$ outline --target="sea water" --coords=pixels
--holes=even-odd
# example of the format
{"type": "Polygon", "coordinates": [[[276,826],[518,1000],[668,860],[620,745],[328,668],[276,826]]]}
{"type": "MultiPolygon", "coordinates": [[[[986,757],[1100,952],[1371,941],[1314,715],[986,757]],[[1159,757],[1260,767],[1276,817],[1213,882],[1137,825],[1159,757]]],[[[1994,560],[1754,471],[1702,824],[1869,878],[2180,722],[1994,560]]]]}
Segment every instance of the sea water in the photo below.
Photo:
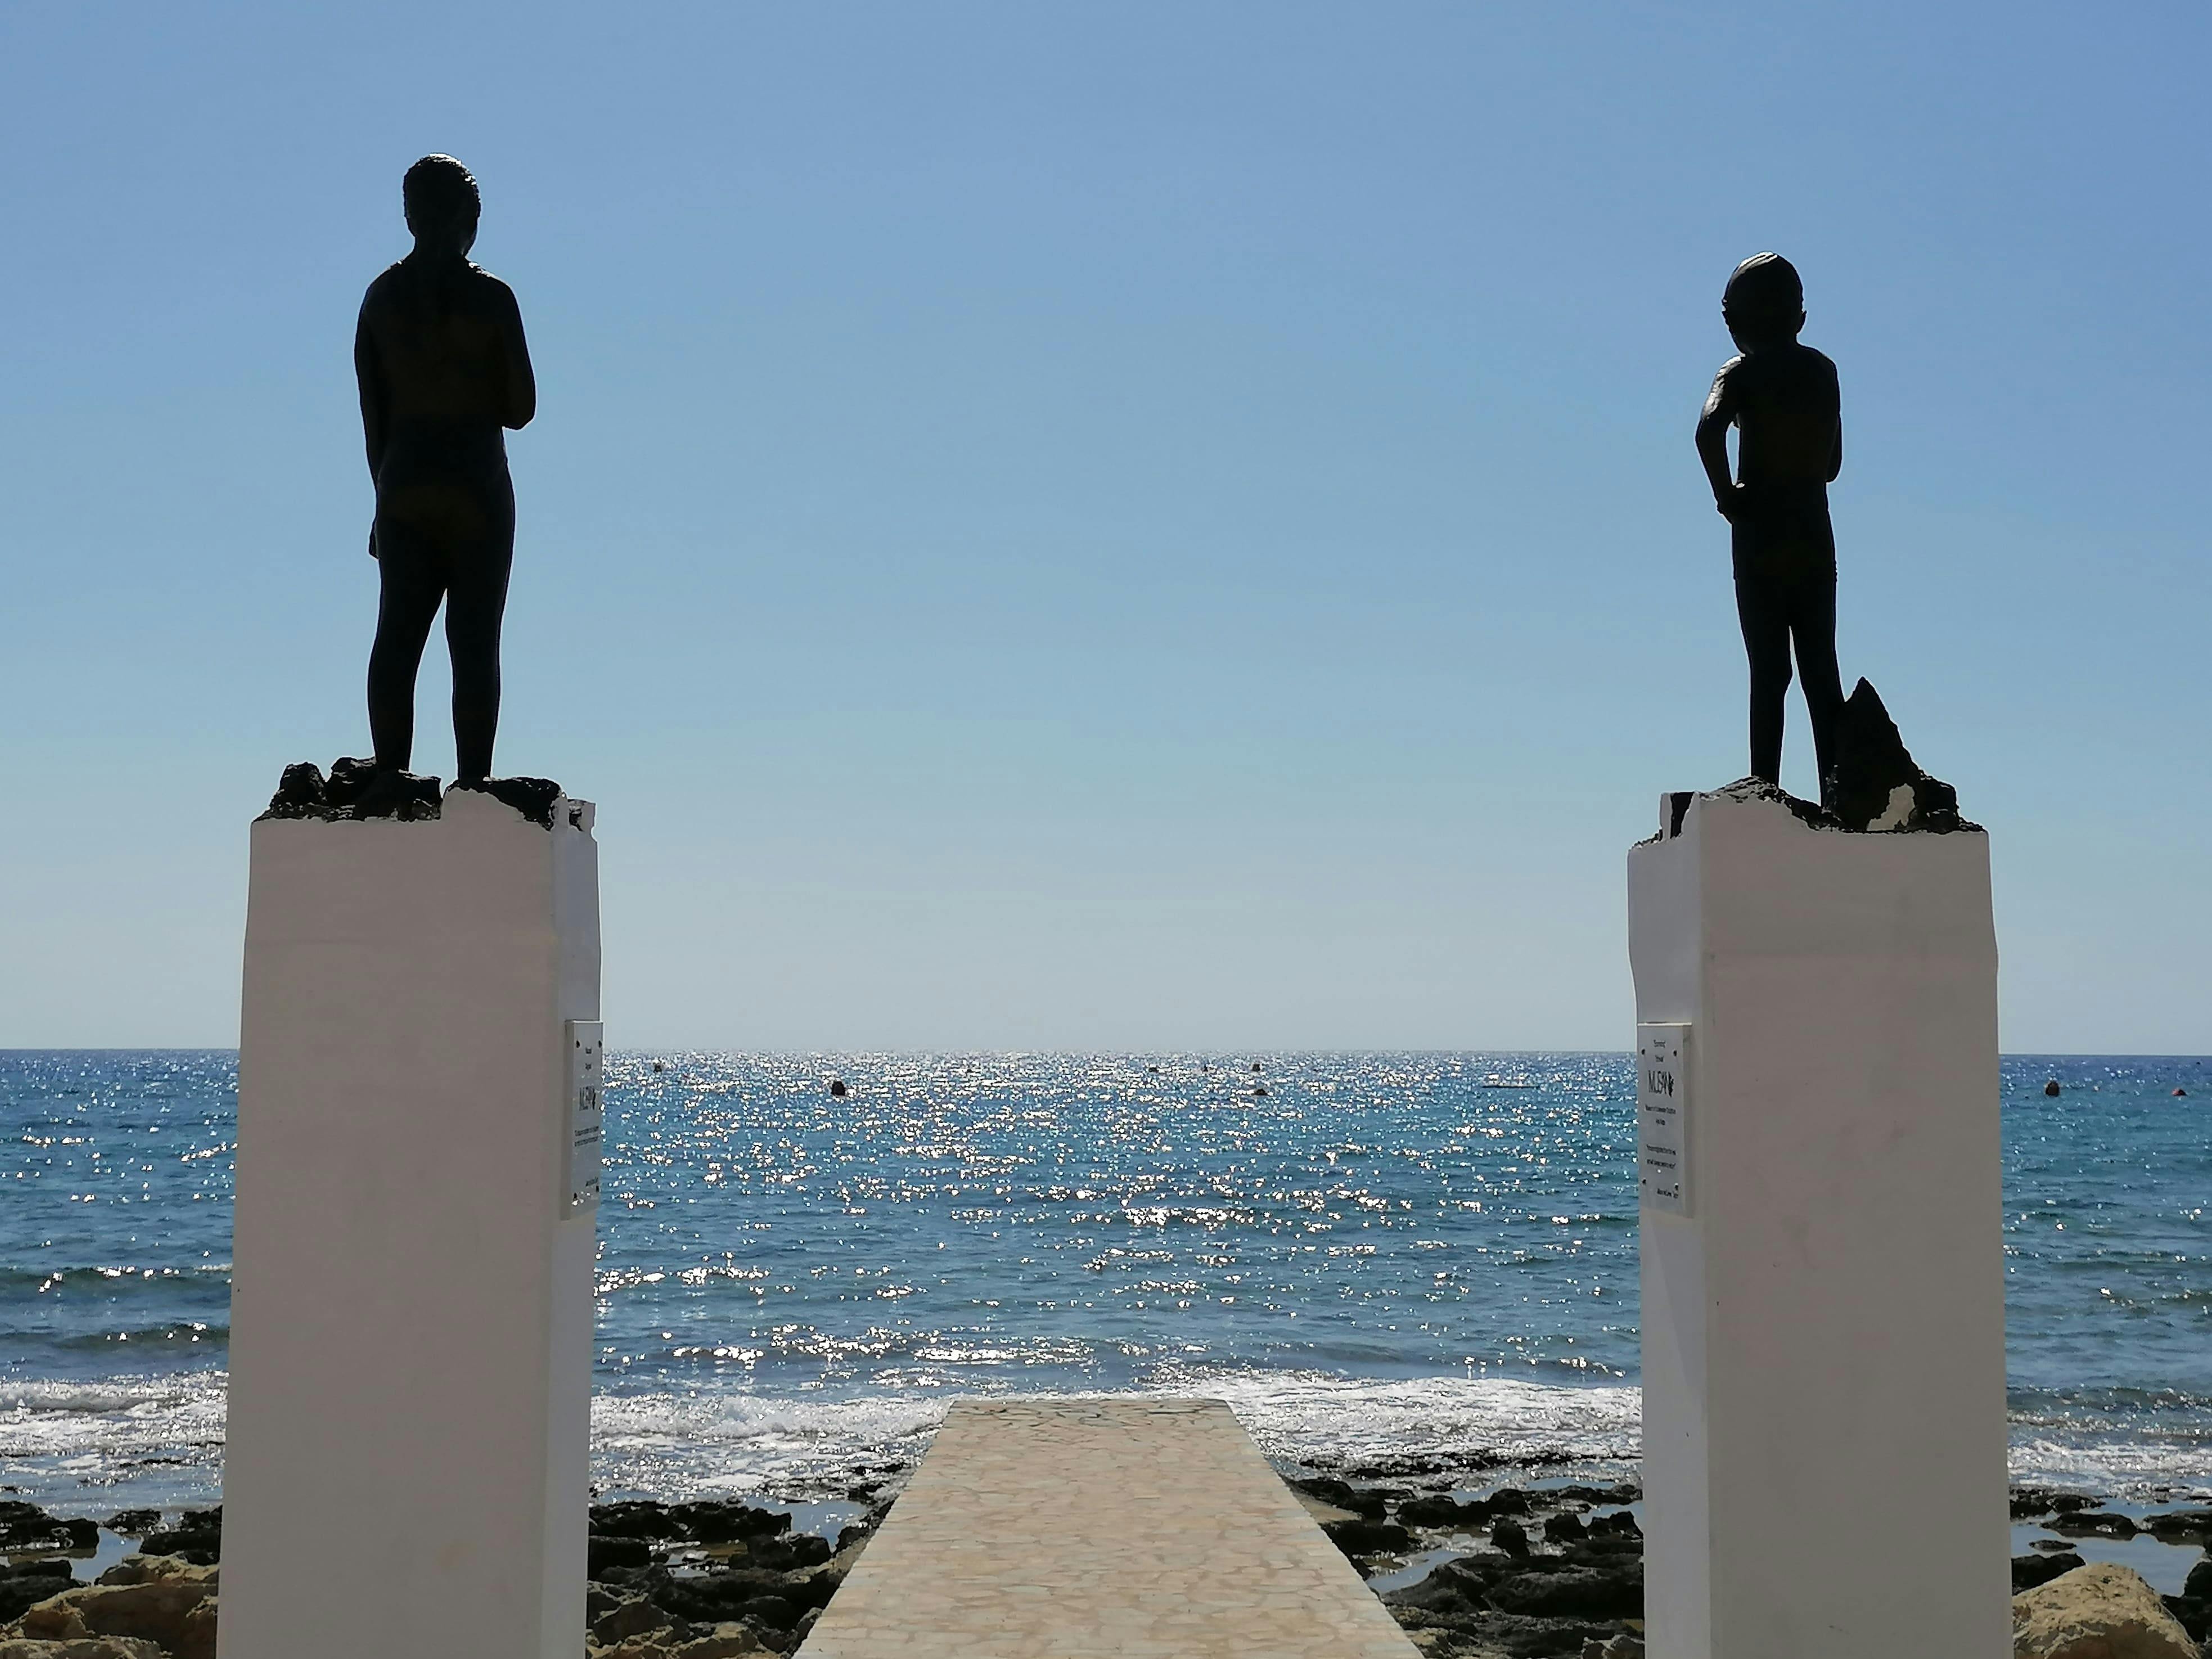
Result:
{"type": "MultiPolygon", "coordinates": [[[[1637,1452],[1638,1417],[1632,1070],[1625,1054],[1532,1054],[776,1056],[697,1052],[612,1057],[597,1293],[594,1482],[604,1493],[824,1492],[915,1455],[952,1397],[973,1394],[1170,1391],[1224,1396],[1271,1454],[1322,1466],[1386,1463],[1623,1474],[1637,1452]]],[[[236,1058],[227,1052],[0,1053],[0,1485],[73,1512],[214,1499],[221,1483],[236,1058]]],[[[2002,1064],[2010,1401],[2014,1476],[2136,1499],[2212,1486],[2212,1064],[2200,1059],[2023,1058],[2002,1064]]]]}

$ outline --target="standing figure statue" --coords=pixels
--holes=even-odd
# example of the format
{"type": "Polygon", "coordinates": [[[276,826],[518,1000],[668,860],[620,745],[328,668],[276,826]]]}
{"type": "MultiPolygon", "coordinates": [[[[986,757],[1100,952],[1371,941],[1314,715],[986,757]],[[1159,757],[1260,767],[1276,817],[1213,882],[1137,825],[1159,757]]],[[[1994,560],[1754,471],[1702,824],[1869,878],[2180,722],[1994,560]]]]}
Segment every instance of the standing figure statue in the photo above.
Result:
{"type": "Polygon", "coordinates": [[[406,773],[412,757],[415,679],[428,635],[442,601],[451,659],[458,782],[480,785],[490,774],[501,696],[500,636],[513,550],[515,509],[502,429],[525,427],[535,414],[535,386],[518,304],[507,285],[470,262],[481,203],[475,179],[458,160],[435,154],[416,162],[404,174],[402,201],[415,249],[371,283],[359,315],[355,357],[375,511],[368,549],[380,566],[380,611],[368,674],[368,712],[379,780],[406,773]]]}
{"type": "Polygon", "coordinates": [[[1786,258],[1764,252],[1737,266],[1722,300],[1724,321],[1741,353],[1721,368],[1698,424],[1695,441],[1721,513],[1731,524],[1735,587],[1750,674],[1751,773],[1778,787],[1793,648],[1802,680],[1824,800],[1836,760],[1837,728],[1844,702],[1835,649],[1836,552],[1826,487],[1841,471],[1842,448],[1838,381],[1832,360],[1796,340],[1805,321],[1800,276],[1786,258]],[[1727,428],[1738,430],[1736,477],[1729,477],[1727,428]]]}

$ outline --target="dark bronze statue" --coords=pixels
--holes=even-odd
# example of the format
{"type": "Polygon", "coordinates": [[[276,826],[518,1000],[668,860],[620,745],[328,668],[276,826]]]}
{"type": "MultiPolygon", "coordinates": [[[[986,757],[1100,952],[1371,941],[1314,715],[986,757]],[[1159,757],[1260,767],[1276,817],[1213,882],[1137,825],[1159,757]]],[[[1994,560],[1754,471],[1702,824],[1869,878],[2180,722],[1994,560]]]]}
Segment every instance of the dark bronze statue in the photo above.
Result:
{"type": "Polygon", "coordinates": [[[1720,369],[1697,427],[1696,443],[1721,514],[1731,523],[1734,575],[1741,627],[1749,663],[1751,771],[1778,786],[1793,647],[1803,685],[1824,798],[1835,765],[1838,725],[1844,703],[1835,647],[1836,553],[1826,488],[1841,471],[1842,442],[1838,373],[1828,357],[1796,340],[1805,321],[1801,280],[1788,260],[1765,252],[1740,264],[1727,283],[1723,302],[1724,321],[1741,353],[1720,369]],[[1727,429],[1737,429],[1737,476],[1729,477],[1727,429]]]}
{"type": "Polygon", "coordinates": [[[500,635],[513,550],[515,512],[502,428],[525,427],[535,414],[535,386],[518,304],[507,285],[470,262],[481,205],[475,179],[454,158],[435,154],[414,163],[403,179],[404,210],[415,248],[369,285],[361,312],[354,352],[375,508],[368,549],[380,564],[380,611],[367,678],[369,720],[378,774],[405,775],[412,757],[415,678],[430,629],[443,602],[451,658],[458,783],[479,785],[489,775],[501,700],[500,635]]]}

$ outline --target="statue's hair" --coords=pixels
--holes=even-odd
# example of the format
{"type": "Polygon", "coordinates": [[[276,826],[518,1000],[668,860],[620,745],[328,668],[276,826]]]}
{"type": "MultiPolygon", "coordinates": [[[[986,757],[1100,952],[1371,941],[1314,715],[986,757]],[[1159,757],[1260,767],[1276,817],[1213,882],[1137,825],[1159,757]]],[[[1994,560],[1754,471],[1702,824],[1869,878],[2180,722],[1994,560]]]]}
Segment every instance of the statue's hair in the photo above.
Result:
{"type": "Polygon", "coordinates": [[[432,154],[419,160],[408,169],[403,179],[403,208],[410,226],[427,226],[477,217],[480,211],[480,198],[477,182],[465,165],[449,155],[432,154]]]}
{"type": "Polygon", "coordinates": [[[1804,306],[1801,276],[1789,260],[1772,252],[1763,252],[1741,262],[1731,274],[1723,293],[1723,311],[1744,317],[1779,317],[1793,322],[1804,306]]]}

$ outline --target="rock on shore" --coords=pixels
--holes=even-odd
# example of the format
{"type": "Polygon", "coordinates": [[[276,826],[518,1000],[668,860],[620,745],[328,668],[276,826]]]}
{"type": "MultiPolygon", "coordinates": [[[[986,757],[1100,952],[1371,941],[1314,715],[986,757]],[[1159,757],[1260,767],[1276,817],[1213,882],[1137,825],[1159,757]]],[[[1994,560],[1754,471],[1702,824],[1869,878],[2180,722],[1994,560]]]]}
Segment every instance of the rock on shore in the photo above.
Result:
{"type": "Polygon", "coordinates": [[[2015,1659],[2200,1659],[2200,1648],[2157,1594],[2139,1575],[2124,1566],[2100,1564],[2079,1567],[2013,1599],[2015,1659]]]}

